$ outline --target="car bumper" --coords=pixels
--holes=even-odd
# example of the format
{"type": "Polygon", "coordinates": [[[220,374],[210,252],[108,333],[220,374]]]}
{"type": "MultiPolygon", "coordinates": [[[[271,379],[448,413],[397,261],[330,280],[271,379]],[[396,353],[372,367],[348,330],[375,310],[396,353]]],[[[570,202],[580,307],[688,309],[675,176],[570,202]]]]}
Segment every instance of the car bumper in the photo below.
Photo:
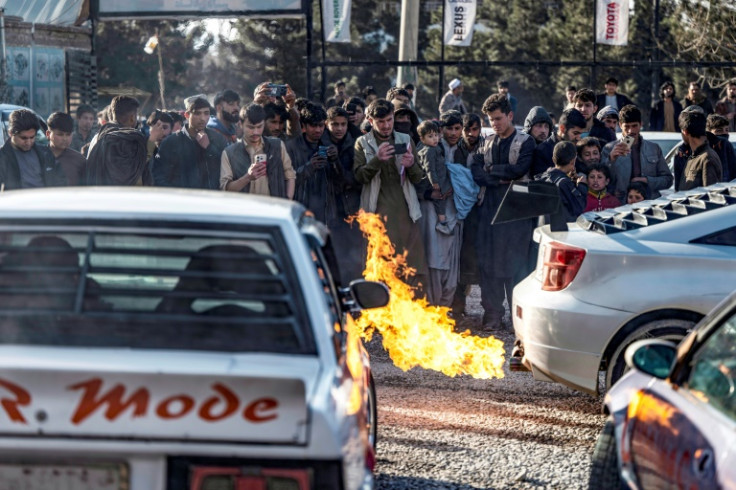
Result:
{"type": "Polygon", "coordinates": [[[512,315],[515,333],[522,343],[524,350],[524,364],[531,369],[535,379],[556,381],[575,389],[593,394],[597,393],[599,371],[602,355],[608,342],[618,327],[626,321],[630,313],[580,302],[568,291],[551,292],[542,290],[540,282],[531,275],[514,288],[512,315]]]}

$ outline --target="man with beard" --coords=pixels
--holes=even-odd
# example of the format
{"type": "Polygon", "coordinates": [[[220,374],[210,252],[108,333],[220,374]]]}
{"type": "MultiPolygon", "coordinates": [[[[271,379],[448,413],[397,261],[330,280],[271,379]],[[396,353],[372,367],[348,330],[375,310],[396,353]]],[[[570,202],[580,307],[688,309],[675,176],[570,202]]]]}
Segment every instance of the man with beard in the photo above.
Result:
{"type": "Polygon", "coordinates": [[[221,159],[220,178],[220,189],[233,192],[241,192],[292,199],[294,195],[296,175],[284,143],[279,138],[264,136],[267,115],[265,109],[258,104],[250,103],[241,110],[239,117],[243,130],[243,138],[223,151],[221,159]]]}
{"type": "Polygon", "coordinates": [[[679,101],[675,100],[675,88],[673,82],[669,81],[665,81],[660,88],[660,100],[653,105],[650,115],[650,131],[680,132],[678,120],[683,108],[679,101]]]}
{"type": "Polygon", "coordinates": [[[293,138],[302,134],[302,129],[300,125],[300,116],[299,109],[296,104],[297,100],[296,94],[288,84],[284,85],[286,89],[286,93],[280,97],[273,95],[274,88],[273,83],[267,81],[258,85],[254,91],[254,102],[263,106],[270,102],[277,103],[283,103],[287,111],[289,116],[286,122],[286,139],[293,138]]]}
{"type": "Polygon", "coordinates": [[[724,116],[717,114],[712,114],[707,117],[706,128],[706,134],[711,148],[717,153],[722,164],[722,182],[729,182],[736,177],[736,152],[730,142],[728,129],[729,125],[728,119],[724,116]]]}
{"type": "Polygon", "coordinates": [[[206,126],[210,118],[210,105],[204,95],[197,95],[185,99],[185,114],[187,122],[182,129],[163,140],[153,163],[153,175],[156,186],[208,189],[220,189],[221,154],[227,145],[225,138],[217,131],[206,126]]]}
{"type": "Polygon", "coordinates": [[[264,135],[278,138],[284,141],[288,139],[285,128],[289,115],[285,106],[277,102],[269,102],[263,106],[265,113],[265,122],[264,135]]]}
{"type": "Polygon", "coordinates": [[[337,208],[334,182],[338,179],[338,150],[334,145],[326,146],[321,143],[324,131],[327,115],[324,108],[320,105],[309,102],[300,110],[300,123],[303,130],[303,134],[292,139],[287,142],[287,149],[296,173],[296,188],[295,199],[300,202],[312,212],[316,219],[329,225],[337,219],[337,208]]]}
{"type": "Polygon", "coordinates": [[[416,273],[410,281],[412,285],[427,284],[427,267],[419,220],[422,216],[419,203],[414,185],[421,183],[425,173],[417,163],[410,135],[394,131],[394,106],[384,99],[377,99],[367,107],[367,118],[371,124],[372,130],[356,140],[354,163],[353,167],[356,180],[364,185],[361,197],[361,208],[367,212],[376,213],[385,219],[386,232],[395,248],[397,255],[408,251],[407,265],[415,269],[416,273]],[[396,155],[396,149],[407,150],[396,155]]]}
{"type": "Polygon", "coordinates": [[[714,112],[713,108],[711,103],[702,91],[700,83],[697,81],[693,81],[689,83],[688,93],[681,103],[683,109],[696,104],[702,108],[706,116],[714,112]]]}
{"type": "Polygon", "coordinates": [[[564,111],[560,117],[557,131],[550,136],[547,140],[535,147],[530,172],[532,178],[544,172],[549,168],[554,167],[553,156],[553,150],[556,144],[561,141],[569,141],[575,143],[580,140],[581,136],[585,129],[586,122],[582,113],[576,109],[569,109],[564,111]]]}
{"type": "Polygon", "coordinates": [[[463,114],[468,112],[462,100],[462,94],[464,90],[464,87],[461,80],[456,78],[448,83],[449,91],[444,94],[440,102],[439,109],[439,114],[452,110],[456,110],[463,114]]]}
{"type": "Polygon", "coordinates": [[[361,184],[356,180],[353,171],[355,140],[349,131],[349,115],[345,109],[338,107],[332,107],[327,110],[326,131],[322,134],[321,145],[329,148],[328,155],[334,154],[331,148],[335,148],[337,152],[337,161],[331,159],[330,163],[335,171],[335,178],[329,182],[333,187],[336,200],[336,218],[327,224],[331,229],[333,243],[340,244],[341,253],[337,256],[340,272],[342,285],[347,285],[350,281],[362,277],[362,255],[365,247],[358,222],[348,223],[347,218],[356,214],[360,207],[361,184]]]}
{"type": "Polygon", "coordinates": [[[475,155],[471,170],[474,179],[484,193],[483,201],[480,209],[478,237],[476,244],[479,266],[482,305],[484,309],[483,324],[486,329],[501,329],[505,313],[504,298],[511,306],[513,288],[529,271],[529,258],[534,222],[529,219],[493,225],[491,223],[509,187],[513,181],[527,177],[531,165],[535,144],[529,135],[517,131],[512,123],[513,115],[507,98],[501,94],[494,94],[484,101],[483,109],[495,134],[486,139],[481,153],[475,155]]]}
{"type": "Polygon", "coordinates": [[[82,104],[76,109],[76,130],[72,135],[72,141],[69,147],[73,150],[80,152],[83,147],[91,142],[95,134],[95,133],[92,129],[95,122],[96,114],[94,110],[90,105],[82,104]]]}
{"type": "MultiPolygon", "coordinates": [[[[478,211],[480,206],[476,203],[469,212],[464,221],[458,282],[452,304],[452,310],[456,319],[465,313],[466,298],[470,292],[471,284],[479,284],[479,279],[476,249],[477,232],[479,224],[478,211]]],[[[458,143],[453,160],[469,169],[473,162],[473,157],[482,149],[484,142],[481,132],[481,119],[477,114],[470,113],[462,115],[462,137],[458,143]]]]}
{"type": "Polygon", "coordinates": [[[233,90],[227,89],[216,94],[214,102],[216,114],[211,116],[207,124],[208,128],[213,129],[223,136],[228,145],[235,143],[238,138],[238,129],[240,105],[240,95],[233,90]]]}
{"type": "Polygon", "coordinates": [[[543,143],[550,135],[554,125],[547,111],[541,106],[535,106],[529,112],[524,122],[524,132],[531,135],[537,145],[543,143]]]}
{"type": "Polygon", "coordinates": [[[716,113],[726,117],[729,123],[728,130],[732,132],[736,131],[736,79],[731,79],[727,84],[725,97],[719,100],[716,105],[716,113]]]}

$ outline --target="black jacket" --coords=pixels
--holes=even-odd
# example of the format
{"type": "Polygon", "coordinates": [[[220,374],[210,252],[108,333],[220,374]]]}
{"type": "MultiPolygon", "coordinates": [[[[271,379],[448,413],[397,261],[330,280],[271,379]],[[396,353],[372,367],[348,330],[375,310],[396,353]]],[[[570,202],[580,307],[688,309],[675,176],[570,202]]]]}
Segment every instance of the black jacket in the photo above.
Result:
{"type": "MultiPolygon", "coordinates": [[[[617,92],[615,95],[617,103],[617,110],[619,110],[626,105],[633,104],[633,102],[625,95],[617,92]]],[[[606,93],[596,94],[596,103],[598,110],[602,109],[607,106],[606,101],[606,93]]]]}
{"type": "Polygon", "coordinates": [[[560,192],[561,204],[559,211],[567,222],[574,222],[577,218],[584,210],[587,204],[587,196],[588,190],[587,185],[582,183],[575,185],[571,179],[563,172],[556,167],[550,169],[535,178],[538,180],[555,184],[560,192]]]}
{"type": "Polygon", "coordinates": [[[185,125],[182,129],[164,139],[161,144],[152,166],[153,179],[156,186],[206,189],[215,190],[219,189],[221,157],[227,143],[223,136],[212,128],[205,128],[210,143],[207,149],[203,148],[186,133],[189,126],[185,125]]]}
{"type": "MultiPolygon", "coordinates": [[[[60,164],[57,163],[55,157],[49,148],[35,143],[32,150],[36,152],[41,166],[41,174],[45,187],[62,186],[67,186],[67,179],[60,164]]],[[[4,190],[22,189],[22,184],[20,170],[10,139],[8,139],[0,150],[0,185],[4,185],[4,190]]]]}
{"type": "Polygon", "coordinates": [[[103,126],[97,136],[95,143],[88,152],[86,175],[86,185],[136,185],[140,183],[144,185],[152,185],[152,180],[148,163],[146,138],[141,132],[134,128],[122,127],[112,122],[103,126]]]}

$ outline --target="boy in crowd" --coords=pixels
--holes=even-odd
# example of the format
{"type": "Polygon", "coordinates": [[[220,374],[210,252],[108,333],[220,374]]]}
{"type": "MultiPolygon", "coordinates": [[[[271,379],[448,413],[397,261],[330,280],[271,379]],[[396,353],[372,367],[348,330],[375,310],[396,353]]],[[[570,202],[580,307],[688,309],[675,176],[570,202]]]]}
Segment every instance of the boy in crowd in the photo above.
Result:
{"type": "Polygon", "coordinates": [[[556,144],[553,151],[554,168],[549,169],[536,179],[555,184],[559,189],[562,205],[556,216],[551,216],[551,222],[554,227],[555,220],[561,218],[566,222],[574,222],[586,207],[588,190],[584,176],[576,176],[575,165],[577,157],[577,151],[575,145],[568,141],[563,141],[556,144]]]}
{"type": "Polygon", "coordinates": [[[48,127],[46,133],[49,143],[49,148],[53,154],[58,165],[60,165],[67,178],[68,185],[73,186],[81,185],[84,176],[86,164],[86,159],[77,151],[70,148],[74,123],[72,117],[68,114],[61,112],[55,112],[49,116],[47,121],[48,127]]]}
{"type": "Polygon", "coordinates": [[[156,109],[148,116],[147,123],[150,129],[147,144],[147,157],[150,161],[157,153],[161,143],[172,132],[173,120],[168,112],[156,109]]]}
{"type": "Polygon", "coordinates": [[[654,199],[660,196],[659,190],[668,189],[672,184],[673,178],[659,145],[643,138],[640,133],[642,128],[642,119],[641,112],[635,105],[626,105],[619,112],[621,131],[621,140],[613,141],[604,146],[601,156],[601,163],[609,166],[613,177],[614,193],[619,200],[623,200],[629,183],[638,181],[647,184],[654,199]]]}
{"type": "Polygon", "coordinates": [[[649,190],[647,185],[641,182],[632,182],[627,189],[627,204],[631,205],[642,201],[649,198],[649,190]]]}
{"type": "Polygon", "coordinates": [[[90,105],[82,104],[76,109],[77,126],[77,130],[73,132],[71,143],[68,148],[80,152],[83,147],[91,142],[96,133],[92,129],[94,125],[96,117],[96,114],[94,110],[90,105]]]}
{"type": "Polygon", "coordinates": [[[36,135],[41,126],[38,118],[32,111],[25,109],[19,109],[12,112],[9,117],[9,137],[0,150],[0,187],[6,191],[14,189],[59,186],[67,186],[67,180],[63,170],[57,162],[49,148],[36,143],[36,135]]]}
{"type": "Polygon", "coordinates": [[[417,154],[420,164],[426,173],[432,188],[433,205],[438,218],[437,231],[447,234],[452,234],[447,222],[446,211],[446,203],[445,198],[449,196],[452,189],[445,162],[445,156],[442,147],[438,145],[439,141],[439,127],[434,121],[424,121],[419,125],[418,130],[421,142],[417,149],[417,154]]]}
{"type": "Polygon", "coordinates": [[[578,160],[578,171],[584,173],[585,173],[595,165],[600,164],[601,158],[601,146],[599,140],[596,138],[590,137],[586,137],[577,142],[578,160]]]}
{"type": "Polygon", "coordinates": [[[587,179],[588,190],[587,197],[587,204],[583,212],[594,211],[599,211],[620,206],[620,201],[614,196],[607,193],[607,187],[610,183],[611,179],[610,169],[606,165],[596,164],[588,168],[587,179]]]}

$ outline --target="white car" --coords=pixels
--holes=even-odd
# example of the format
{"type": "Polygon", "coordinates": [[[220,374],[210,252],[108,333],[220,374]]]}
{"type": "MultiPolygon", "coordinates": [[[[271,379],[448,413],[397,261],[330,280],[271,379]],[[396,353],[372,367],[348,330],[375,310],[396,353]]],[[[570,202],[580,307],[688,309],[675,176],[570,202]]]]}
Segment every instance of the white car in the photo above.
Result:
{"type": "Polygon", "coordinates": [[[598,393],[599,371],[606,373],[606,387],[612,386],[625,371],[624,353],[627,346],[639,339],[652,337],[679,340],[709,311],[736,288],[736,205],[736,181],[674,194],[654,201],[583,215],[565,231],[551,231],[549,225],[535,230],[535,240],[539,242],[537,270],[514,288],[512,313],[514,328],[520,345],[512,366],[530,369],[536,379],[559,382],[575,389],[590,393],[598,393]]]}
{"type": "Polygon", "coordinates": [[[311,488],[371,488],[376,428],[375,395],[367,354],[352,329],[351,309],[357,304],[368,308],[387,304],[388,292],[384,285],[360,280],[339,291],[334,285],[326,229],[297,203],[234,193],[136,188],[88,188],[11,191],[0,195],[0,488],[76,488],[147,490],[273,488],[304,490],[311,488]]]}

